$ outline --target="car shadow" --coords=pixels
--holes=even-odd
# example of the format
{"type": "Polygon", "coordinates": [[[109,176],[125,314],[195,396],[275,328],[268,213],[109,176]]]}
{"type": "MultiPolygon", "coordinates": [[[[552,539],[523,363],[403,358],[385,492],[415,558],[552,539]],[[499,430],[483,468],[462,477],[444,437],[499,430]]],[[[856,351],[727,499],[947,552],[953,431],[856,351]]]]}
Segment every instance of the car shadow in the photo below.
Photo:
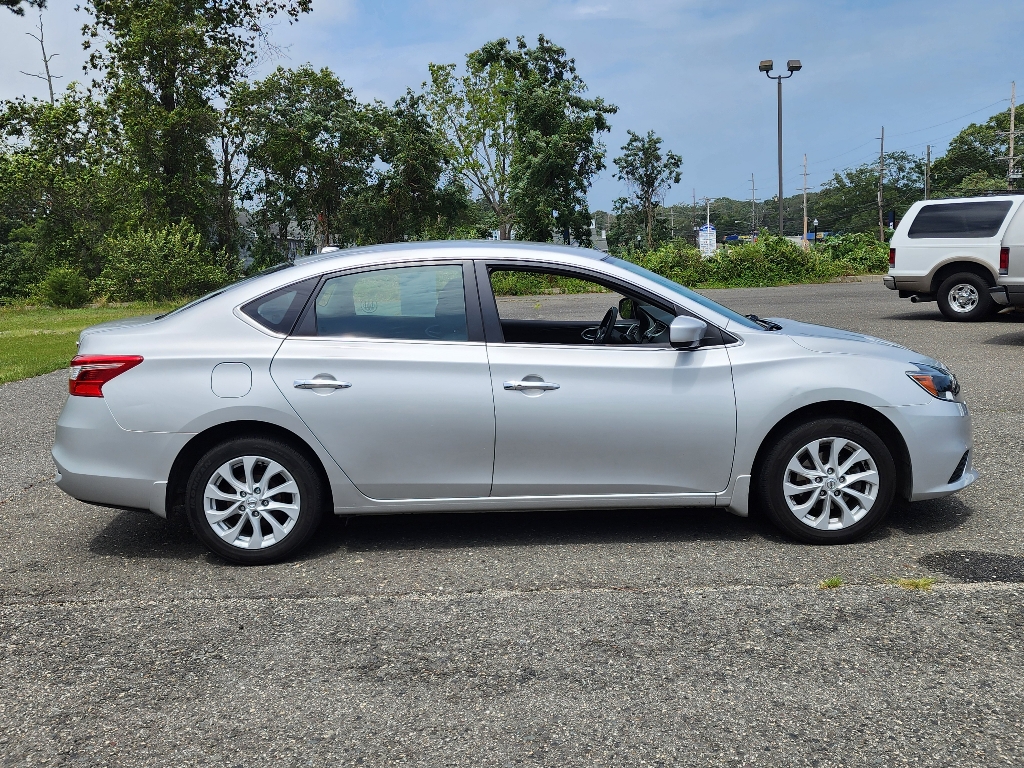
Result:
{"type": "MultiPolygon", "coordinates": [[[[646,510],[593,510],[379,515],[327,516],[310,545],[296,559],[313,560],[341,550],[356,552],[442,549],[621,544],[764,541],[780,546],[804,547],[778,531],[765,515],[755,510],[748,519],[735,516],[722,509],[689,508],[646,510]]],[[[225,565],[226,561],[208,552],[185,526],[174,525],[147,513],[121,512],[91,540],[89,548],[93,554],[138,559],[204,560],[225,565]]],[[[888,539],[897,531],[905,535],[930,534],[955,529],[965,523],[974,512],[957,498],[898,505],[885,523],[860,541],[870,543],[888,539]]]]}
{"type": "Polygon", "coordinates": [[[1024,346],[1024,330],[1018,332],[998,335],[982,342],[987,345],[1019,347],[1024,346]]]}
{"type": "Polygon", "coordinates": [[[900,502],[887,519],[886,526],[908,535],[923,535],[946,532],[957,529],[967,523],[974,514],[974,510],[958,497],[950,496],[945,498],[922,501],[912,503],[900,502]]]}
{"type": "Polygon", "coordinates": [[[140,511],[123,511],[114,516],[89,543],[89,551],[96,555],[138,559],[146,558],[187,560],[200,559],[208,555],[208,551],[191,533],[186,526],[173,525],[151,513],[140,511]]]}
{"type": "MultiPolygon", "coordinates": [[[[908,322],[925,321],[945,323],[956,327],[960,324],[946,319],[936,307],[931,311],[923,310],[887,315],[881,318],[882,320],[903,321],[908,322]]],[[[1024,323],[1024,312],[1016,311],[992,315],[979,322],[985,324],[1018,325],[1024,323]]]]}

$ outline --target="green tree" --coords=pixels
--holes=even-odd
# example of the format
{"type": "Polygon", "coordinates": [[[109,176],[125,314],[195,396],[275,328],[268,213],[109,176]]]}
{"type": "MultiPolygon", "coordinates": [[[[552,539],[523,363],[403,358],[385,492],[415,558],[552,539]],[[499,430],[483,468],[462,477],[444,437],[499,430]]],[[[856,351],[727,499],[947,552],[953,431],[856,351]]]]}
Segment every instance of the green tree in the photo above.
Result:
{"type": "MultiPolygon", "coordinates": [[[[1005,159],[1008,155],[1009,109],[992,116],[983,124],[970,124],[951,140],[947,152],[933,163],[931,186],[936,195],[959,196],[988,191],[1001,191],[1007,189],[1007,163],[1005,159]]],[[[1015,126],[1020,126],[1024,115],[1024,106],[1016,108],[1015,126]]],[[[1013,188],[1019,188],[1020,180],[1013,180],[1013,188]]]]}
{"type": "MultiPolygon", "coordinates": [[[[877,200],[879,173],[878,164],[864,164],[836,174],[823,184],[815,201],[813,216],[819,219],[820,229],[836,233],[859,232],[878,232],[878,204],[877,200]]],[[[902,218],[909,206],[923,197],[924,177],[924,164],[921,158],[902,151],[885,154],[885,174],[883,188],[883,213],[895,211],[897,219],[902,218]]]]}
{"type": "Polygon", "coordinates": [[[636,208],[643,216],[647,249],[653,248],[655,241],[656,220],[655,212],[669,189],[681,179],[682,158],[671,151],[661,152],[662,139],[650,131],[644,137],[629,130],[627,143],[622,147],[623,155],[613,160],[618,170],[614,177],[631,187],[632,197],[627,204],[636,208]]]}
{"type": "Polygon", "coordinates": [[[7,8],[16,15],[23,16],[24,12],[23,4],[32,7],[44,8],[46,4],[46,0],[0,0],[0,6],[7,8]]]}
{"type": "Polygon", "coordinates": [[[20,296],[53,265],[79,268],[88,278],[98,275],[103,262],[96,249],[104,233],[133,215],[136,196],[121,159],[123,149],[104,104],[95,101],[73,84],[53,103],[22,99],[4,103],[0,112],[0,132],[4,138],[0,155],[0,242],[5,252],[0,265],[0,295],[20,296]]]}
{"type": "Polygon", "coordinates": [[[93,83],[101,89],[115,113],[131,151],[131,161],[138,169],[146,209],[150,220],[191,221],[205,231],[210,221],[210,202],[217,199],[213,187],[215,163],[209,142],[218,133],[218,115],[212,104],[214,97],[223,96],[257,60],[260,46],[266,44],[268,23],[282,13],[293,21],[311,8],[309,0],[88,0],[83,6],[92,18],[82,29],[89,54],[88,65],[99,78],[93,83]]]}
{"type": "Polygon", "coordinates": [[[565,50],[541,35],[532,49],[520,36],[514,50],[505,38],[487,44],[470,56],[480,67],[499,66],[514,73],[511,104],[514,125],[510,196],[520,239],[547,241],[556,229],[580,243],[590,243],[590,216],[586,195],[594,176],[604,168],[605,149],[598,135],[611,129],[606,117],[618,110],[600,98],[585,98],[586,84],[577,73],[574,59],[568,58],[565,50]]]}
{"type": "Polygon", "coordinates": [[[282,247],[293,221],[317,248],[330,244],[332,234],[343,234],[343,242],[354,242],[359,234],[351,219],[351,207],[368,186],[380,141],[380,119],[373,109],[362,107],[351,92],[329,69],[314,70],[307,66],[294,70],[279,68],[261,82],[239,85],[231,95],[230,108],[245,113],[242,129],[247,137],[245,151],[249,168],[242,198],[252,203],[257,226],[275,235],[282,247]]]}
{"type": "Polygon", "coordinates": [[[423,107],[423,97],[410,91],[390,108],[376,105],[378,168],[373,172],[371,181],[355,203],[352,224],[359,232],[358,241],[365,243],[390,242],[419,237],[444,238],[454,234],[465,234],[472,231],[472,215],[465,185],[448,171],[443,144],[423,107]]]}
{"type": "Polygon", "coordinates": [[[514,139],[514,118],[512,109],[515,73],[497,61],[485,61],[472,53],[466,56],[466,74],[458,77],[455,64],[429,64],[430,84],[424,83],[426,109],[435,128],[442,138],[446,158],[453,171],[467,187],[476,191],[492,211],[501,240],[510,239],[515,218],[514,208],[510,196],[512,181],[511,170],[514,139]]]}

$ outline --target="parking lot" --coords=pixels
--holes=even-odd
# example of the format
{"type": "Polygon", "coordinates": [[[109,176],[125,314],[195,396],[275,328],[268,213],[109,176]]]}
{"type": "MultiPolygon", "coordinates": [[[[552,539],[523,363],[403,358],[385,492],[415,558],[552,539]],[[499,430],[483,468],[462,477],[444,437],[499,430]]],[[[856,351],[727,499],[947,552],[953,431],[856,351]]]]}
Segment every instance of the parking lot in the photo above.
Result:
{"type": "Polygon", "coordinates": [[[980,481],[955,497],[900,507],[868,540],[844,547],[812,547],[789,542],[763,521],[711,510],[430,515],[330,519],[315,545],[298,560],[255,570],[228,565],[153,515],[98,508],[71,500],[54,487],[48,449],[67,383],[64,371],[0,387],[0,765],[421,765],[498,766],[541,765],[931,766],[1020,764],[1024,759],[1024,650],[1024,386],[1024,312],[970,325],[943,322],[934,304],[901,302],[877,280],[850,283],[706,292],[737,311],[833,325],[890,339],[945,361],[961,380],[973,416],[980,481]],[[925,575],[939,580],[931,591],[907,590],[890,581],[925,575]],[[820,590],[819,581],[838,574],[846,586],[820,590]]]}

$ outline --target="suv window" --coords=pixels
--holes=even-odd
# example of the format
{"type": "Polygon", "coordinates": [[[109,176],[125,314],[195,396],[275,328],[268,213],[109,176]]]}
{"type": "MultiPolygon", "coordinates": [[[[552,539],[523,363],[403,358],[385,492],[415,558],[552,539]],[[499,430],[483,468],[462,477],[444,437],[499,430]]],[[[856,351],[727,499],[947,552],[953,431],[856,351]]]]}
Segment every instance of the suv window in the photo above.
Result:
{"type": "Polygon", "coordinates": [[[328,279],[318,294],[314,305],[317,335],[331,337],[463,341],[469,340],[463,272],[462,265],[423,265],[425,266],[390,268],[343,275],[328,279]]]}
{"type": "Polygon", "coordinates": [[[918,212],[908,232],[908,238],[983,238],[995,236],[1012,205],[1011,201],[997,201],[936,204],[923,206],[918,212]]]}

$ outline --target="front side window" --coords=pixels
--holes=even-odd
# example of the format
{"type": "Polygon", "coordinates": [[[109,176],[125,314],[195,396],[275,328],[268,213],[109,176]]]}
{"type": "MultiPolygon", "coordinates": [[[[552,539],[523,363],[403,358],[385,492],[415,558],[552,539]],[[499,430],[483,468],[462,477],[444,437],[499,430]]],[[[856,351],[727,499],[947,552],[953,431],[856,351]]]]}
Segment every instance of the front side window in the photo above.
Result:
{"type": "Polygon", "coordinates": [[[913,239],[926,238],[986,238],[996,236],[1013,202],[1005,200],[924,205],[918,212],[908,232],[908,237],[913,239]]]}
{"type": "Polygon", "coordinates": [[[462,265],[426,265],[376,270],[344,275],[328,279],[317,296],[314,305],[316,335],[343,338],[468,341],[468,327],[462,265]]]}
{"type": "Polygon", "coordinates": [[[601,343],[607,345],[668,344],[668,328],[674,316],[672,312],[639,298],[628,296],[578,275],[540,270],[517,270],[498,267],[489,270],[491,285],[505,343],[567,344],[574,345],[601,343]],[[614,325],[598,339],[599,328],[610,310],[614,310],[614,325]]]}

